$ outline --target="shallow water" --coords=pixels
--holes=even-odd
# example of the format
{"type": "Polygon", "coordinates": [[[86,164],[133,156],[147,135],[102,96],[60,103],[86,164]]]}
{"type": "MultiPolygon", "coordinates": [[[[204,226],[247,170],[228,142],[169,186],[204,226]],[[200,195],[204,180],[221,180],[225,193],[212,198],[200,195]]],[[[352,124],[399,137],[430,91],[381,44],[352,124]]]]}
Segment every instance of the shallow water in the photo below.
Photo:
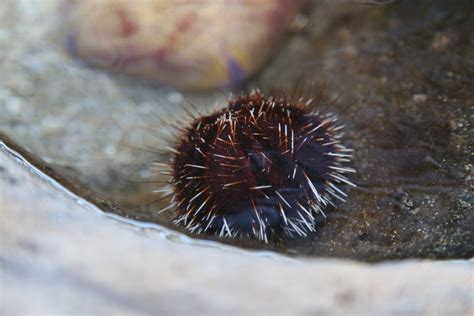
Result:
{"type": "Polygon", "coordinates": [[[28,171],[44,180],[45,182],[74,200],[78,204],[91,211],[95,212],[97,216],[102,216],[115,221],[119,224],[132,229],[152,232],[153,234],[157,234],[162,238],[177,243],[187,244],[196,247],[207,247],[216,248],[225,251],[237,252],[242,254],[263,257],[268,257],[279,261],[298,262],[287,256],[282,256],[274,252],[264,251],[248,251],[235,247],[231,247],[218,242],[191,238],[174,230],[165,228],[164,226],[148,222],[134,220],[121,216],[109,211],[104,211],[96,205],[101,203],[94,198],[83,198],[87,193],[80,188],[70,183],[59,174],[49,168],[37,158],[26,152],[5,135],[0,135],[0,151],[9,156],[25,167],[28,171]]]}
{"type": "MultiPolygon", "coordinates": [[[[348,257],[369,261],[412,257],[433,258],[471,258],[474,254],[474,225],[472,183],[473,96],[474,60],[473,19],[469,14],[470,1],[421,3],[415,5],[407,1],[385,6],[368,6],[318,2],[308,10],[308,24],[282,45],[282,50],[247,87],[260,86],[264,92],[274,88],[289,92],[300,82],[307,87],[314,83],[315,93],[324,86],[322,104],[332,103],[331,111],[338,113],[346,124],[346,144],[355,150],[355,160],[357,189],[351,190],[348,202],[328,215],[328,219],[315,234],[305,239],[287,243],[264,245],[254,242],[240,241],[235,244],[247,247],[266,248],[293,254],[348,257]]],[[[6,110],[0,117],[2,130],[80,188],[82,183],[92,190],[82,193],[105,209],[130,218],[171,226],[169,214],[156,215],[165,203],[148,204],[157,198],[151,192],[158,181],[166,180],[152,175],[146,161],[157,159],[153,149],[159,148],[162,137],[173,138],[161,118],[182,117],[187,105],[179,106],[183,98],[202,110],[217,102],[224,106],[227,93],[184,94],[138,81],[107,74],[82,66],[61,53],[59,36],[55,33],[53,24],[46,24],[44,29],[11,45],[2,42],[2,73],[10,74],[1,78],[0,99],[6,110]]],[[[31,12],[25,13],[11,1],[10,6],[17,10],[18,20],[3,20],[12,36],[20,34],[42,19],[31,12]]]]}

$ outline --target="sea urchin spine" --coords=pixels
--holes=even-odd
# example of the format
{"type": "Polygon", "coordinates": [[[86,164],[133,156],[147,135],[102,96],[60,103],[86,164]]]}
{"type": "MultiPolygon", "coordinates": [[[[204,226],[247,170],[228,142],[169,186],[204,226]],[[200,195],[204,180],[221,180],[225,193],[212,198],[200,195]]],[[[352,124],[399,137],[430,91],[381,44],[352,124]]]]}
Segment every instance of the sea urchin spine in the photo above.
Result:
{"type": "Polygon", "coordinates": [[[343,146],[340,141],[342,125],[337,125],[337,117],[332,114],[321,114],[309,108],[309,102],[293,102],[285,98],[265,97],[258,91],[254,91],[249,95],[243,95],[230,100],[227,107],[210,115],[197,118],[184,132],[176,147],[172,149],[171,176],[170,184],[173,197],[168,208],[175,209],[175,224],[185,226],[190,232],[213,234],[229,237],[246,236],[268,242],[270,237],[303,237],[314,231],[318,222],[326,217],[325,212],[335,205],[336,201],[346,201],[346,186],[355,186],[346,175],[356,171],[348,166],[352,150],[343,146]]]}

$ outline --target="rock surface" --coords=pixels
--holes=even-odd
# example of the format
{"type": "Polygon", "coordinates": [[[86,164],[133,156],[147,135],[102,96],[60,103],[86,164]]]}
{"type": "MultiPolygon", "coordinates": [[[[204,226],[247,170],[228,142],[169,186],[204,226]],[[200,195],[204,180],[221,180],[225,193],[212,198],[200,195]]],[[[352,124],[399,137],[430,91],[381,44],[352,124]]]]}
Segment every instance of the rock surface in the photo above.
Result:
{"type": "Polygon", "coordinates": [[[302,3],[302,0],[257,0],[209,1],[137,0],[133,1],[115,0],[65,0],[61,11],[67,40],[67,46],[71,54],[84,59],[87,63],[101,67],[154,80],[160,83],[184,89],[206,89],[240,84],[257,70],[266,60],[289,27],[302,3]]]}
{"type": "MultiPolygon", "coordinates": [[[[344,257],[367,261],[408,258],[472,258],[474,254],[474,197],[472,187],[474,172],[472,158],[474,133],[473,108],[474,49],[471,0],[437,1],[394,1],[392,5],[369,6],[345,1],[315,1],[307,16],[307,27],[295,35],[248,88],[260,86],[267,95],[273,86],[290,93],[304,79],[317,81],[312,96],[317,97],[322,83],[326,83],[320,107],[336,112],[346,125],[345,143],[355,150],[354,165],[358,172],[353,179],[360,187],[351,191],[348,201],[330,215],[324,225],[306,240],[273,248],[285,252],[317,256],[344,257]],[[330,102],[342,93],[337,102],[330,102]]],[[[188,123],[186,109],[196,108],[204,112],[215,104],[225,107],[227,94],[219,92],[200,95],[181,93],[92,69],[67,56],[63,50],[60,24],[56,21],[58,0],[2,0],[0,7],[0,130],[65,174],[120,205],[128,217],[148,222],[164,222],[171,227],[170,214],[155,214],[166,205],[147,205],[158,197],[152,192],[157,185],[141,182],[166,180],[152,177],[146,162],[157,158],[156,149],[162,149],[163,138],[170,136],[169,124],[179,118],[188,123]]]]}
{"type": "Polygon", "coordinates": [[[307,259],[291,259],[267,252],[249,252],[212,243],[193,241],[181,235],[163,230],[159,226],[140,227],[102,212],[41,177],[31,169],[26,168],[4,150],[0,150],[0,234],[0,314],[5,315],[32,313],[82,313],[105,314],[120,313],[172,315],[179,314],[290,314],[311,315],[315,314],[414,315],[471,315],[474,311],[473,264],[466,262],[405,261],[370,265],[341,260],[307,259]]]}

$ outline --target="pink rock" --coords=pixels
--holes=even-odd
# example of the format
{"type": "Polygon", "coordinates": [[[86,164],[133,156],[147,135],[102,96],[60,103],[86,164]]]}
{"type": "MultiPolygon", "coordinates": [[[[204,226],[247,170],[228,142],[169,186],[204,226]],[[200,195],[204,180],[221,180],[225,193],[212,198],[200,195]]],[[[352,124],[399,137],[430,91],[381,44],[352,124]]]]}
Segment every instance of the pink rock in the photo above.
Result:
{"type": "Polygon", "coordinates": [[[183,89],[204,89],[235,84],[241,82],[257,71],[272,53],[276,45],[296,15],[304,0],[107,0],[63,0],[62,10],[67,32],[67,47],[72,54],[93,65],[124,73],[147,78],[183,89]]]}

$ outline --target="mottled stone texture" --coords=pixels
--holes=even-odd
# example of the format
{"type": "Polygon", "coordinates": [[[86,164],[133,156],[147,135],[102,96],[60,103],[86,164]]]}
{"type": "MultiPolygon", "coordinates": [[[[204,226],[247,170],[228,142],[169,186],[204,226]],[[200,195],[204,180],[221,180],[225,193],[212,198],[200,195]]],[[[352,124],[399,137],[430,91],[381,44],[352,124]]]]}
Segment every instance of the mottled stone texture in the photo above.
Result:
{"type": "Polygon", "coordinates": [[[235,85],[240,83],[258,70],[271,54],[288,29],[303,1],[299,0],[230,0],[226,1],[166,0],[64,0],[61,12],[65,30],[65,44],[71,55],[84,59],[87,63],[116,71],[148,78],[160,83],[186,89],[201,89],[235,85]]]}
{"type": "Polygon", "coordinates": [[[244,252],[235,248],[225,248],[212,244],[205,245],[190,241],[175,233],[167,233],[154,229],[144,229],[115,220],[105,214],[80,204],[69,195],[53,186],[1,151],[0,156],[0,216],[0,315],[32,313],[90,313],[177,314],[296,314],[309,315],[321,313],[337,314],[393,315],[398,314],[425,315],[430,314],[473,315],[473,263],[452,262],[410,261],[369,265],[349,261],[322,259],[292,259],[256,252],[244,252]]]}

